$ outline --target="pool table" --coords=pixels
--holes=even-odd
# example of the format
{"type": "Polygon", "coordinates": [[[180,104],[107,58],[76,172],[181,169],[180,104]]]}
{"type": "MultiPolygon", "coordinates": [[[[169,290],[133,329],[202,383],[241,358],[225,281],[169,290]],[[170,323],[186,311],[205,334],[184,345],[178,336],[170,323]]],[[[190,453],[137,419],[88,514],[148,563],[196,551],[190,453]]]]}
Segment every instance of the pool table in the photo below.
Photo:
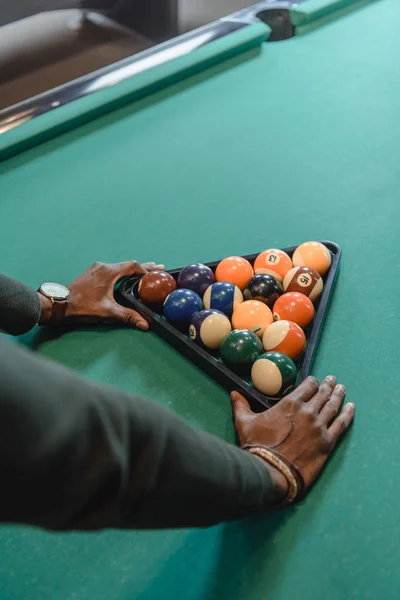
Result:
{"type": "MultiPolygon", "coordinates": [[[[294,36],[265,44],[271,30],[261,21],[235,33],[240,52],[233,52],[232,42],[216,39],[218,63],[203,45],[200,58],[189,66],[178,58],[172,70],[161,64],[137,84],[136,75],[8,130],[0,138],[3,162],[0,166],[0,269],[36,288],[44,279],[67,283],[95,260],[116,261],[131,259],[163,261],[170,268],[197,261],[211,261],[232,254],[249,254],[268,247],[285,247],[311,239],[332,239],[343,248],[342,266],[312,372],[318,377],[333,373],[347,386],[349,399],[357,403],[356,421],[310,495],[302,504],[257,519],[201,530],[54,535],[24,528],[1,527],[0,596],[2,600],[183,600],[397,599],[399,591],[400,531],[396,509],[400,488],[399,398],[400,378],[397,338],[400,288],[398,243],[400,208],[400,5],[398,0],[381,0],[352,3],[331,0],[331,11],[323,0],[310,0],[289,9],[294,36]]],[[[34,331],[18,341],[92,379],[153,398],[187,419],[194,426],[235,442],[227,393],[157,336],[123,328],[79,328],[59,336],[34,331]]]]}

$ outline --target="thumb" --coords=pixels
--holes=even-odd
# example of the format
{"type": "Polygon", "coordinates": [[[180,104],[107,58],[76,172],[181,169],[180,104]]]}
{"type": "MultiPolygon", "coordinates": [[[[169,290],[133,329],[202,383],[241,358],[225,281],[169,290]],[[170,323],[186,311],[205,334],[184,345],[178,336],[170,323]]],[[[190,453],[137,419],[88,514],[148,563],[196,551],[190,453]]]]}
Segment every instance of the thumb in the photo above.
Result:
{"type": "Polygon", "coordinates": [[[140,313],[136,311],[122,306],[117,304],[118,303],[113,303],[110,310],[110,318],[114,319],[119,322],[123,323],[131,327],[135,327],[143,331],[149,330],[149,324],[146,320],[140,313]]]}
{"type": "Polygon", "coordinates": [[[251,416],[254,414],[250,407],[250,406],[247,400],[243,395],[235,391],[231,393],[232,410],[235,420],[239,420],[244,417],[251,416]]]}

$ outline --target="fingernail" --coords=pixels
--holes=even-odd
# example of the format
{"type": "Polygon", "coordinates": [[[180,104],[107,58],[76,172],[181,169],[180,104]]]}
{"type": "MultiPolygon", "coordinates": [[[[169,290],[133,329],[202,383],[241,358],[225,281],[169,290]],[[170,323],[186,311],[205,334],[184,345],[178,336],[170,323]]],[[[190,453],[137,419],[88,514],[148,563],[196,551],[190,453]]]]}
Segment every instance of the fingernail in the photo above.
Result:
{"type": "Polygon", "coordinates": [[[149,328],[149,324],[145,321],[138,321],[137,324],[137,328],[143,331],[147,331],[149,328]]]}
{"type": "Polygon", "coordinates": [[[325,378],[325,379],[327,382],[335,384],[336,382],[336,377],[331,375],[330,375],[325,378]]]}
{"type": "Polygon", "coordinates": [[[355,404],[353,403],[349,403],[345,406],[349,408],[347,409],[349,410],[355,411],[355,404]]]}
{"type": "Polygon", "coordinates": [[[337,385],[336,388],[338,392],[344,395],[346,393],[346,389],[344,385],[340,384],[341,385],[337,385]]]}

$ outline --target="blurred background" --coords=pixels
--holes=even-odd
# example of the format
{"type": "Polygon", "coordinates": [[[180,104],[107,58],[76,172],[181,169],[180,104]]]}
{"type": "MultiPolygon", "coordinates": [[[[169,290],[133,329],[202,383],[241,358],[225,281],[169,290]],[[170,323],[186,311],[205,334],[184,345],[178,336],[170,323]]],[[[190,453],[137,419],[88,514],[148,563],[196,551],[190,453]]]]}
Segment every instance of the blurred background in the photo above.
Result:
{"type": "Polygon", "coordinates": [[[164,41],[213,21],[254,3],[248,0],[0,0],[0,111],[100,69],[137,54],[164,41]]]}
{"type": "MultiPolygon", "coordinates": [[[[251,2],[247,0],[180,0],[178,10],[179,27],[181,31],[186,31],[231,13],[242,8],[255,4],[257,0],[251,2]]],[[[0,26],[39,12],[53,9],[76,8],[80,7],[81,3],[77,0],[0,0],[0,26]]],[[[96,7],[96,2],[94,1],[91,6],[96,7]]],[[[137,0],[132,0],[132,4],[137,3],[137,0]]],[[[103,3],[98,1],[100,8],[103,3]]]]}

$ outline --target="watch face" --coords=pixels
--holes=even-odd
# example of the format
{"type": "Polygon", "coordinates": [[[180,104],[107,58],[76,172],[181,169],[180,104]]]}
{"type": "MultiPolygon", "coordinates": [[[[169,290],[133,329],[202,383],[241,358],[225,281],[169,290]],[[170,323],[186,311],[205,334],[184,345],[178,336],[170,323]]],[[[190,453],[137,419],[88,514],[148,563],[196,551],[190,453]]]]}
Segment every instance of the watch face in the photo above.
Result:
{"type": "Polygon", "coordinates": [[[42,285],[40,289],[45,295],[56,300],[66,300],[71,292],[66,287],[60,284],[47,282],[42,285]]]}

